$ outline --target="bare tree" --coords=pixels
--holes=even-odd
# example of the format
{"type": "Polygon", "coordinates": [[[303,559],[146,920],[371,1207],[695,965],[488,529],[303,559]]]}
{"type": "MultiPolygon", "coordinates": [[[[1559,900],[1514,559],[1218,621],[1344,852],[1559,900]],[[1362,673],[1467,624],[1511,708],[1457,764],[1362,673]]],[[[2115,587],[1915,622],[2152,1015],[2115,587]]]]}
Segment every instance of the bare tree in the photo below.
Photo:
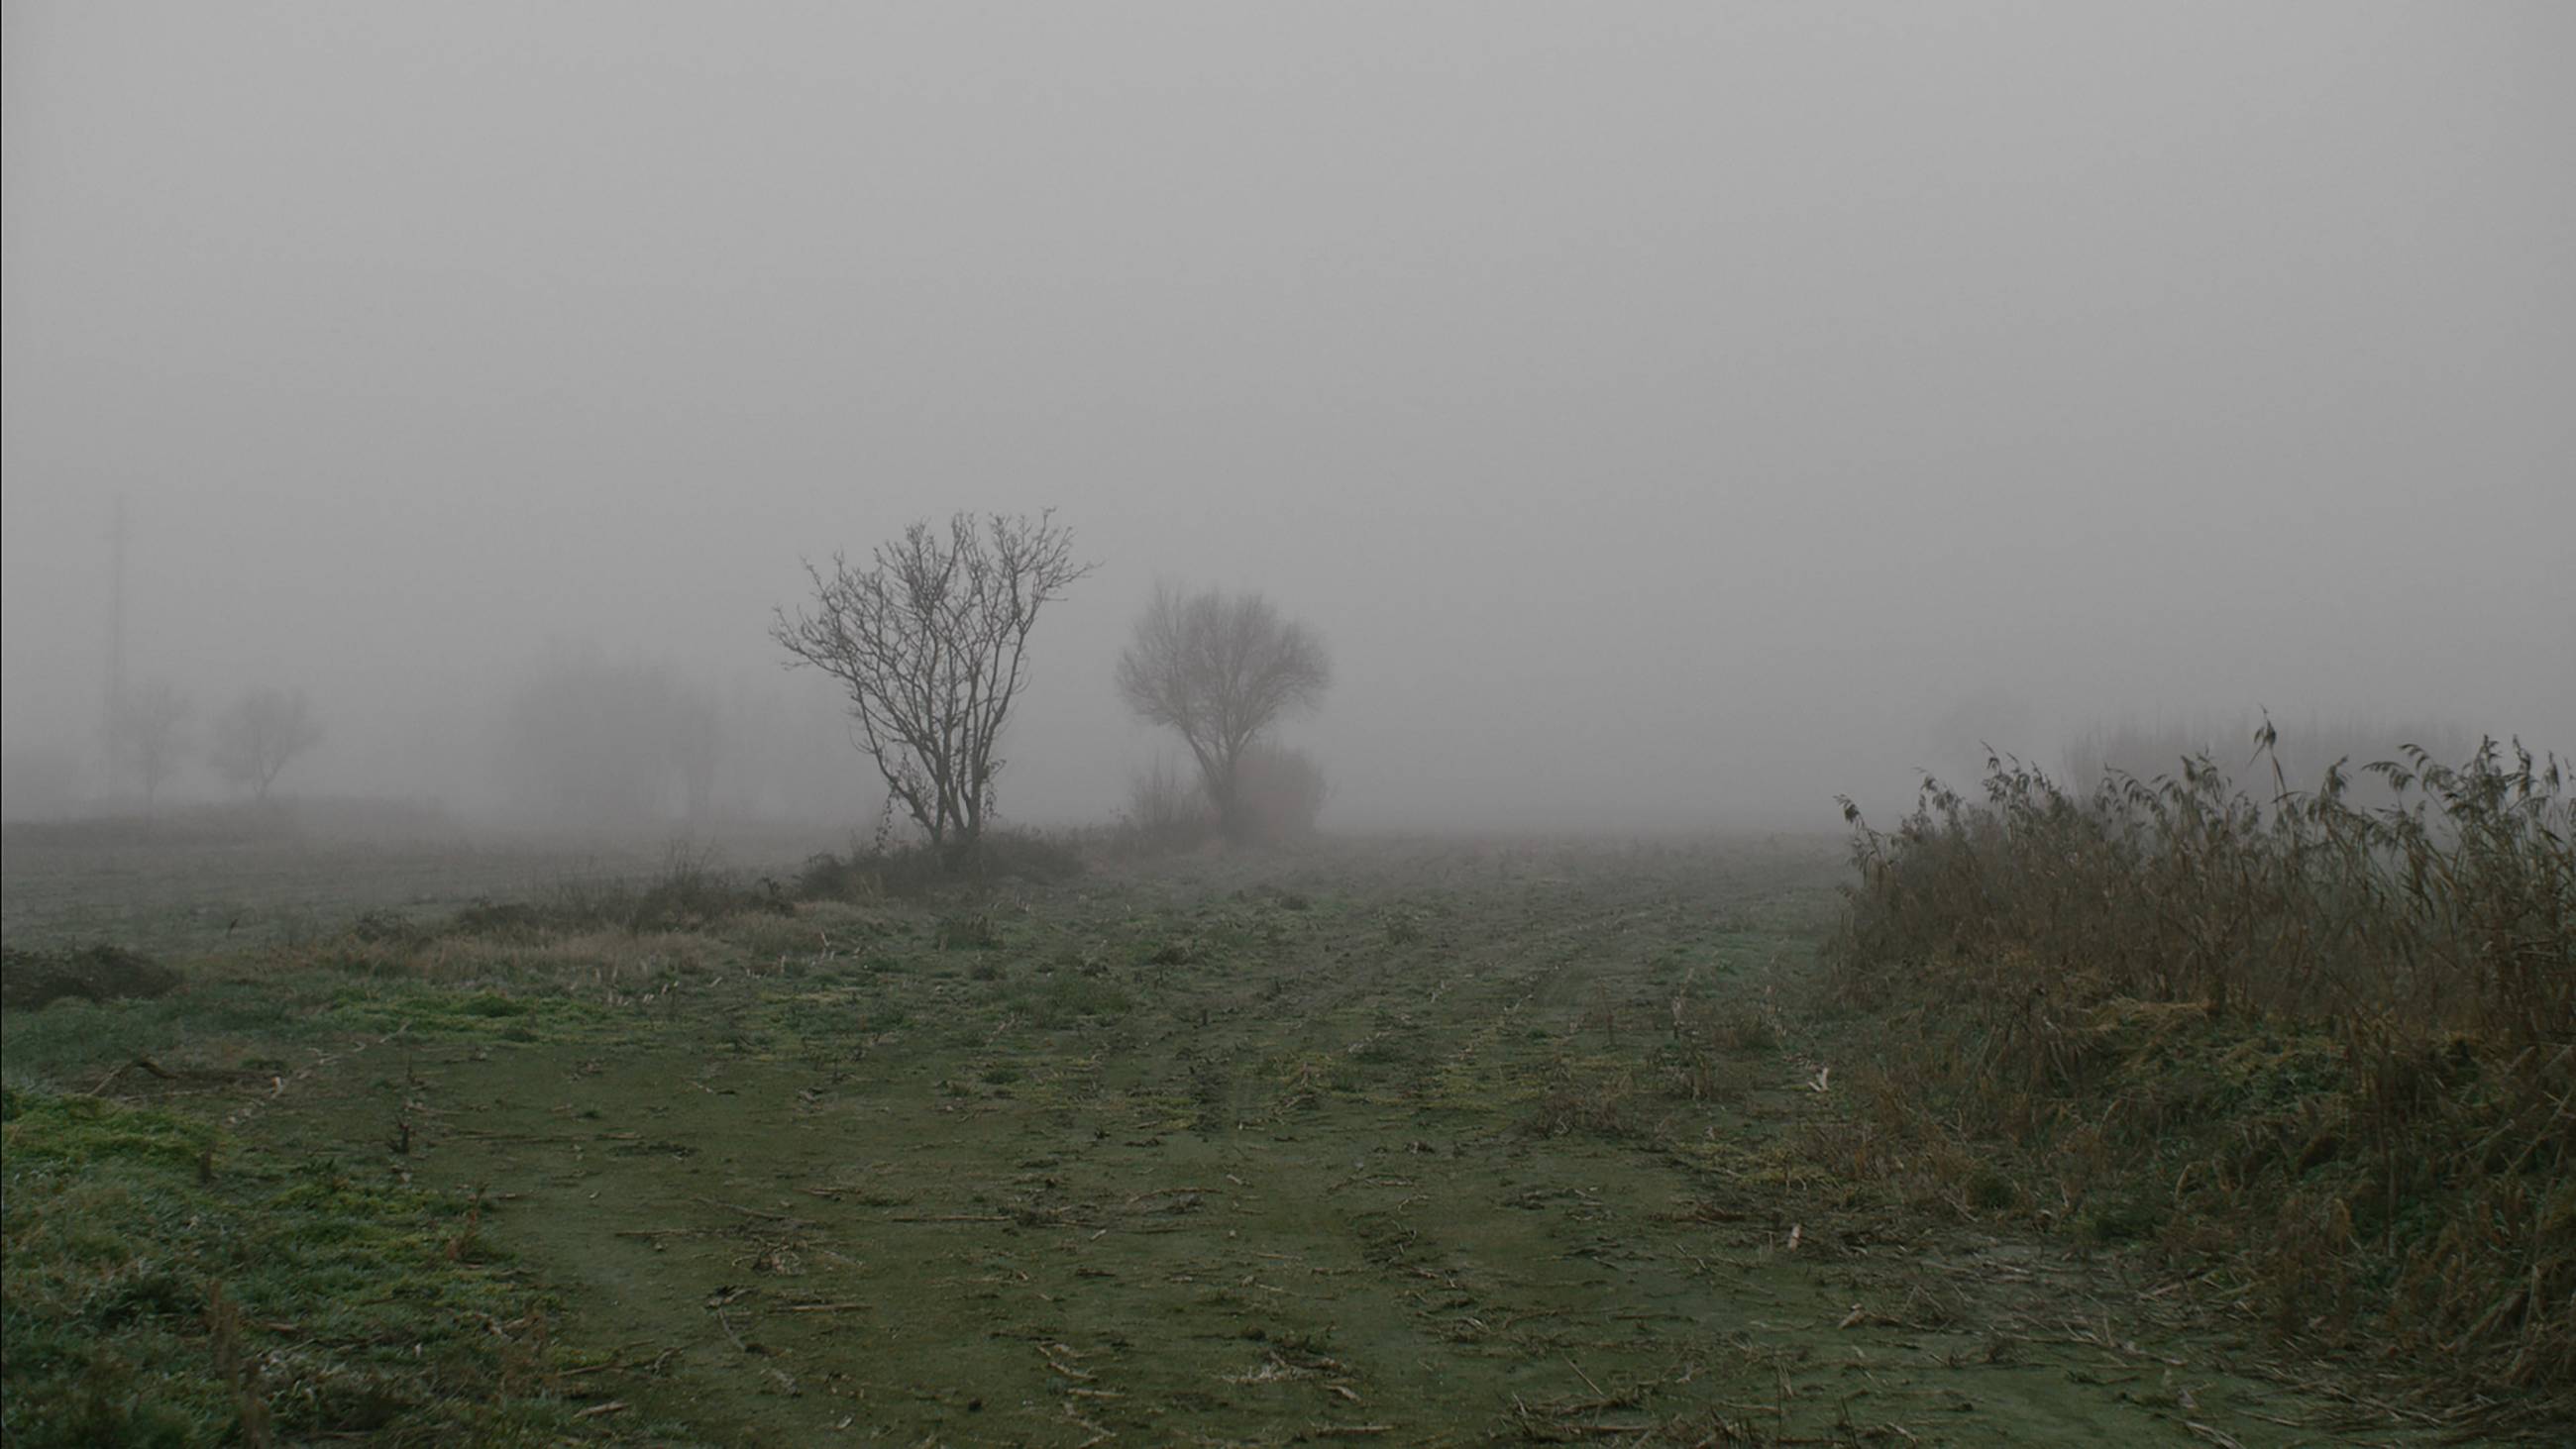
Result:
{"type": "Polygon", "coordinates": [[[910,525],[899,540],[879,546],[863,571],[836,554],[829,575],[807,564],[816,597],[793,616],[778,610],[771,634],[793,657],[789,666],[811,665],[836,679],[847,690],[856,740],[875,762],[893,799],[952,861],[973,852],[991,813],[995,779],[1006,763],[993,754],[1027,674],[1026,644],[1042,607],[1092,570],[1071,557],[1071,535],[1046,513],[1038,517],[958,514],[943,533],[924,521],[910,525]]]}
{"type": "Polygon", "coordinates": [[[1243,839],[1257,832],[1243,787],[1247,754],[1282,717],[1314,706],[1331,683],[1329,658],[1322,639],[1305,626],[1285,620],[1257,593],[1229,594],[1213,589],[1187,594],[1159,585],[1117,666],[1120,695],[1141,719],[1176,730],[1198,763],[1205,791],[1229,837],[1243,839]]]}
{"type": "Polygon", "coordinates": [[[119,690],[112,704],[107,743],[113,766],[121,772],[132,774],[143,788],[145,815],[151,816],[158,789],[177,768],[182,754],[185,721],[190,709],[188,700],[165,680],[119,690]]]}
{"type": "Polygon", "coordinates": [[[276,777],[294,758],[319,744],[322,734],[303,692],[258,686],[242,696],[216,720],[209,762],[228,783],[251,790],[256,800],[265,801],[276,777]]]}

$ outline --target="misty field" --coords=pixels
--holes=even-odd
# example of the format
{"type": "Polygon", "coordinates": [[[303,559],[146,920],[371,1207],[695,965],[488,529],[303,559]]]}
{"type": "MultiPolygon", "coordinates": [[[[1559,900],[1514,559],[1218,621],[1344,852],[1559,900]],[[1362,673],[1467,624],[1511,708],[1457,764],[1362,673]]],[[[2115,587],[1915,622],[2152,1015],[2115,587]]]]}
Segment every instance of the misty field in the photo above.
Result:
{"type": "Polygon", "coordinates": [[[0,3],[0,1445],[1771,1446],[2576,1444],[2576,84],[2576,0],[1270,5],[0,3]]]}
{"type": "Polygon", "coordinates": [[[354,896],[288,940],[186,959],[177,993],[8,1014],[7,1425],[10,1442],[1121,1443],[2310,1443],[2426,1439],[2470,1421],[2411,1401],[2385,1364],[2324,1358],[2267,1332],[2102,1212],[2053,1231],[2006,1167],[1926,1185],[1922,1164],[1887,1157],[1878,1020],[1830,1006],[1816,952],[1843,914],[1844,848],[1830,839],[1638,844],[1389,842],[1145,866],[1044,856],[1061,878],[815,900],[683,862],[625,885],[538,886],[511,900],[403,915],[354,896]]]}

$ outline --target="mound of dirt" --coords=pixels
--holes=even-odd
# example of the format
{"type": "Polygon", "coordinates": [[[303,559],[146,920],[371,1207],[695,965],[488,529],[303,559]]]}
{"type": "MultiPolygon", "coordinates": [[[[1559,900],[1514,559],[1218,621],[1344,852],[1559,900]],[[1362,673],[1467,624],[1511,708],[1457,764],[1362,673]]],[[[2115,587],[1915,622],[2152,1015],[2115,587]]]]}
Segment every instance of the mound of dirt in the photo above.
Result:
{"type": "Polygon", "coordinates": [[[49,951],[0,948],[0,1010],[38,1009],[65,997],[93,1001],[126,998],[155,998],[169,993],[181,983],[179,972],[137,953],[104,943],[69,950],[49,951]]]}

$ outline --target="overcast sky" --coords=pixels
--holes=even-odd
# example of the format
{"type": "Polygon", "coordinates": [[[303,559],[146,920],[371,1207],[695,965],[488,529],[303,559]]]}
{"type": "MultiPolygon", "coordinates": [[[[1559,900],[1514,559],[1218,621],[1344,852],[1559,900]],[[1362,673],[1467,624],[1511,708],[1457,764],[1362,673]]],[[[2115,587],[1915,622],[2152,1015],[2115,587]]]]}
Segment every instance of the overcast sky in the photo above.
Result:
{"type": "Polygon", "coordinates": [[[332,732],[312,788],[471,789],[476,721],[553,644],[589,645],[742,688],[778,689],[764,625],[818,558],[953,508],[1055,510],[1101,567],[1046,620],[1001,802],[1024,819],[1108,817],[1153,744],[1110,687],[1114,653],[1156,577],[1260,590],[1330,639],[1340,677],[1322,712],[1289,731],[1332,775],[1335,825],[1832,823],[1835,790],[1892,791],[1943,749],[1941,722],[2001,720],[2037,751],[2085,724],[2131,715],[2434,716],[2576,744],[2576,10],[2558,3],[1655,5],[11,4],[5,14],[5,729],[10,750],[88,746],[103,689],[110,499],[131,512],[130,672],[179,682],[207,709],[251,681],[306,687],[332,732]]]}

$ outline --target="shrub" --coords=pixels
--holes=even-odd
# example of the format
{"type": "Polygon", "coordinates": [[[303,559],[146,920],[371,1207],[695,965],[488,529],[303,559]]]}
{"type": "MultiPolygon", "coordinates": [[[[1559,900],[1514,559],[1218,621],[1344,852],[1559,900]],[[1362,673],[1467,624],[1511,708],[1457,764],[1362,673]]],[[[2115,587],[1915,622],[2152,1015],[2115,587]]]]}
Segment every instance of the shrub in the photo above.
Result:
{"type": "Polygon", "coordinates": [[[989,831],[981,841],[979,853],[969,866],[987,879],[1006,879],[1035,884],[1057,883],[1080,875],[1086,867],[1080,850],[1066,837],[1034,831],[1014,829],[989,831]]]}
{"type": "Polygon", "coordinates": [[[973,885],[1002,880],[1044,885],[1072,878],[1086,869],[1081,852],[1066,839],[1023,830],[992,830],[965,854],[926,845],[856,847],[845,854],[825,852],[809,858],[799,873],[796,895],[805,900],[852,900],[884,895],[914,895],[951,885],[973,885]]]}
{"type": "Polygon", "coordinates": [[[605,930],[652,933],[690,930],[727,917],[751,914],[792,914],[795,905],[774,880],[750,880],[716,866],[711,855],[680,842],[672,846],[659,873],[643,881],[608,879],[565,879],[527,901],[475,903],[454,916],[451,928],[462,933],[519,939],[605,930]]]}
{"type": "MultiPolygon", "coordinates": [[[[1231,838],[1239,844],[1282,844],[1311,837],[1329,792],[1321,768],[1304,752],[1268,745],[1256,745],[1247,749],[1236,765],[1235,810],[1231,838]]],[[[1118,833],[1118,843],[1126,850],[1146,854],[1168,854],[1200,849],[1226,831],[1227,823],[1200,782],[1184,777],[1168,760],[1157,760],[1153,767],[1131,779],[1129,804],[1118,833]]]]}
{"type": "Polygon", "coordinates": [[[1129,807],[1120,829],[1121,844],[1128,849],[1148,854],[1175,853],[1200,848],[1217,834],[1218,816],[1200,784],[1183,776],[1168,759],[1157,759],[1153,767],[1131,778],[1129,807]]]}
{"type": "Polygon", "coordinates": [[[1246,839],[1260,843],[1281,843],[1311,837],[1329,792],[1322,770],[1306,753],[1285,747],[1265,745],[1249,750],[1238,765],[1236,790],[1240,827],[1246,839]]]}
{"type": "Polygon", "coordinates": [[[182,979],[177,971],[137,953],[110,944],[100,943],[72,949],[55,951],[0,948],[0,1008],[33,1010],[65,998],[93,1001],[160,997],[175,989],[182,979]]]}

